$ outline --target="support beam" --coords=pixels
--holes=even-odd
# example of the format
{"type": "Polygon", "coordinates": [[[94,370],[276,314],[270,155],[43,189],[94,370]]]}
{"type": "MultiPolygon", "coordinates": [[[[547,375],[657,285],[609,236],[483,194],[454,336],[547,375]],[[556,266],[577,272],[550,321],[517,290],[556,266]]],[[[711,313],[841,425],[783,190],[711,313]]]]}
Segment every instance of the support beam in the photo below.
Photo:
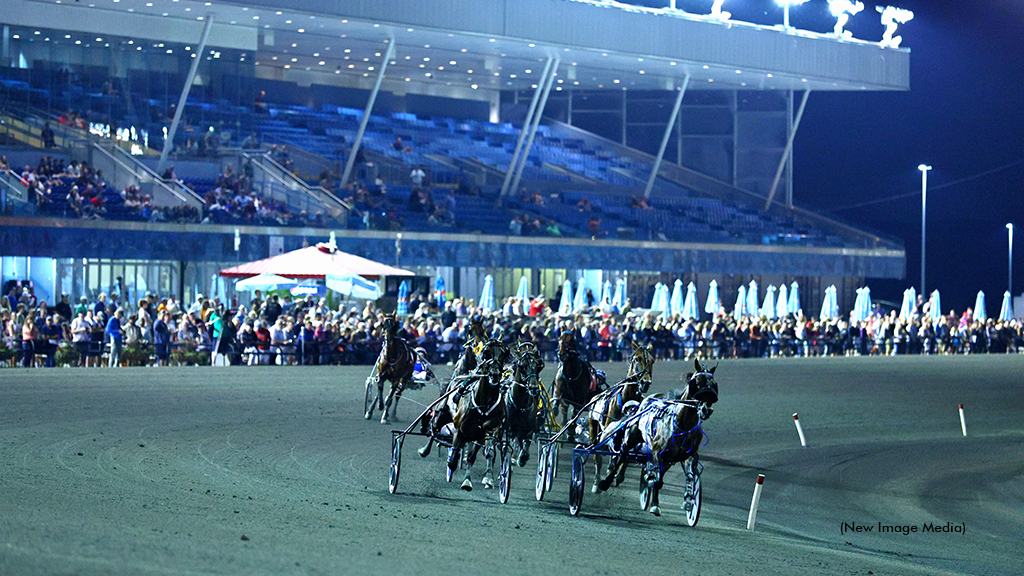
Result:
{"type": "Polygon", "coordinates": [[[557,73],[557,69],[560,63],[560,59],[557,55],[552,64],[549,75],[543,79],[541,84],[544,88],[538,108],[534,116],[534,120],[523,151],[522,152],[519,166],[512,183],[510,187],[513,190],[517,189],[521,179],[536,132],[557,73]]]}
{"type": "MultiPolygon", "coordinates": [[[[513,178],[527,134],[532,126],[534,116],[543,88],[544,83],[542,80],[534,92],[534,94],[521,130],[500,191],[499,199],[504,197],[509,191],[509,187],[513,178]]],[[[549,57],[546,63],[541,78],[546,79],[549,73],[553,61],[553,57],[549,57]]],[[[515,95],[518,97],[518,90],[515,95]]]]}
{"type": "Polygon", "coordinates": [[[689,84],[690,74],[687,73],[678,94],[661,142],[654,164],[643,194],[643,199],[649,199],[655,181],[657,177],[664,154],[673,129],[676,124],[682,101],[689,84]]]}
{"type": "Polygon", "coordinates": [[[388,65],[394,53],[395,41],[393,37],[388,40],[388,47],[384,55],[374,86],[372,90],[355,138],[347,159],[345,167],[340,182],[342,187],[347,185],[357,156],[366,127],[378,94],[388,65]]]}
{"type": "Polygon", "coordinates": [[[792,129],[789,133],[786,146],[779,164],[765,204],[764,210],[768,210],[771,205],[779,183],[783,169],[784,169],[791,153],[796,134],[811,90],[806,90],[803,95],[792,129]]]}
{"type": "Polygon", "coordinates": [[[170,128],[163,147],[156,171],[158,175],[163,173],[169,152],[173,146],[173,141],[192,85],[199,65],[202,60],[207,41],[214,21],[213,13],[206,14],[206,19],[197,50],[194,54],[192,63],[181,93],[170,128]]]}

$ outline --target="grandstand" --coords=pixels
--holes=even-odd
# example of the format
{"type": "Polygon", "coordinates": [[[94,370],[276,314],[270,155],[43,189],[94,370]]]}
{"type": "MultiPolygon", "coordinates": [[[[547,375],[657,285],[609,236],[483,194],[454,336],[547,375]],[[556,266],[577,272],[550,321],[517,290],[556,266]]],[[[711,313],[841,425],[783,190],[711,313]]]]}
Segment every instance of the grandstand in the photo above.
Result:
{"type": "Polygon", "coordinates": [[[478,0],[446,0],[438,11],[411,0],[329,8],[331,13],[306,14],[270,0],[253,7],[168,0],[135,7],[60,6],[29,0],[5,16],[9,37],[0,74],[6,152],[19,168],[45,155],[102,168],[108,186],[96,193],[103,211],[75,210],[67,200],[70,186],[53,186],[42,206],[33,206],[17,177],[3,177],[5,224],[0,240],[4,280],[24,273],[29,259],[52,258],[54,271],[37,284],[100,290],[103,273],[90,277],[76,261],[135,262],[169,270],[168,289],[184,298],[208,285],[211,273],[227,262],[266,257],[272,246],[288,249],[323,240],[333,230],[343,250],[448,277],[452,289],[473,293],[484,273],[518,278],[525,270],[552,295],[560,280],[590,271],[634,275],[637,300],[659,276],[717,279],[726,290],[753,277],[768,281],[798,279],[811,288],[839,282],[848,292],[866,277],[902,278],[904,254],[900,242],[820,217],[793,205],[787,142],[796,136],[794,96],[816,90],[906,90],[909,52],[872,43],[695,16],[672,10],[612,8],[596,1],[528,0],[498,7],[478,0]],[[252,194],[272,209],[257,214],[221,209],[216,193],[226,166],[252,169],[252,194]],[[453,219],[443,221],[410,207],[410,171],[422,165],[437,199],[456,189],[453,219]],[[548,103],[530,144],[516,191],[507,186],[531,103],[548,103]],[[194,54],[202,54],[178,127],[174,112],[194,54]],[[121,191],[133,185],[162,209],[145,211],[121,191]],[[56,128],[58,146],[44,149],[41,134],[45,122],[56,128]],[[678,94],[682,120],[669,127],[667,112],[678,94]],[[176,133],[173,153],[161,159],[166,133],[176,133]],[[515,218],[529,223],[522,237],[508,232],[515,218]],[[167,181],[156,175],[174,163],[177,180],[167,181]],[[84,119],[88,131],[67,124],[72,113],[84,119]],[[366,162],[347,164],[356,143],[366,162]],[[667,150],[657,151],[658,131],[666,131],[667,150]],[[353,189],[337,186],[349,168],[353,189]],[[642,38],[629,32],[638,25],[651,32],[642,38]],[[67,52],[51,49],[60,43],[81,47],[67,52]],[[253,133],[261,146],[242,146],[253,133]],[[374,191],[378,175],[388,186],[374,191]],[[400,136],[408,150],[392,146],[400,136]]]}

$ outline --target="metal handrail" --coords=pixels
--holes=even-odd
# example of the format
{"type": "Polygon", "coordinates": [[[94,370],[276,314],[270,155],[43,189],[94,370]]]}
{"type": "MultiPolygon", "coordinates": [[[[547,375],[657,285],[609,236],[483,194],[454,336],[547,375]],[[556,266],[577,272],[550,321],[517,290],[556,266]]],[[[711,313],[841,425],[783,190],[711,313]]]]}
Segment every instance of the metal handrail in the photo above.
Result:
{"type": "Polygon", "coordinates": [[[321,186],[311,186],[271,157],[268,151],[258,154],[251,154],[243,152],[242,157],[247,160],[253,160],[265,173],[282,185],[293,191],[301,191],[308,195],[324,207],[328,208],[328,203],[325,198],[329,200],[345,211],[351,210],[351,206],[339,198],[332,192],[321,186]],[[275,170],[269,170],[260,163],[266,161],[275,170]]]}
{"type": "Polygon", "coordinates": [[[98,144],[93,144],[92,150],[99,153],[118,168],[127,173],[128,177],[116,182],[117,186],[122,188],[128,185],[152,184],[158,190],[171,196],[162,200],[169,204],[174,202],[169,198],[177,199],[179,203],[186,204],[195,208],[201,208],[206,203],[196,195],[190,197],[181,193],[161,179],[149,177],[152,171],[146,174],[147,178],[143,178],[134,168],[134,166],[127,164],[102,146],[98,144]]]}
{"type": "Polygon", "coordinates": [[[180,189],[186,194],[203,205],[206,205],[206,200],[192,189],[183,183],[175,180],[170,181],[164,179],[147,165],[131,154],[119,146],[115,145],[111,148],[118,154],[127,159],[138,169],[148,176],[150,180],[146,180],[139,176],[140,181],[150,181],[156,183],[161,186],[180,189]]]}

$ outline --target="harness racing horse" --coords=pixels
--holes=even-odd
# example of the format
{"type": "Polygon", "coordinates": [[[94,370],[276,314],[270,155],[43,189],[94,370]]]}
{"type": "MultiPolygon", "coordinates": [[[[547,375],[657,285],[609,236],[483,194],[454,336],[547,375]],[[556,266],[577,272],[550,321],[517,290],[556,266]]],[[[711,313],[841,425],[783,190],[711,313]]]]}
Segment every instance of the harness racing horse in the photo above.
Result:
{"type": "Polygon", "coordinates": [[[397,334],[400,324],[394,316],[386,316],[383,322],[384,337],[380,354],[366,382],[367,390],[367,401],[364,416],[366,420],[371,419],[375,405],[382,410],[381,424],[389,423],[388,412],[391,408],[391,417],[395,416],[399,399],[404,389],[414,387],[413,376],[417,356],[414,348],[397,334]],[[390,390],[385,400],[383,397],[383,381],[390,381],[390,390]],[[376,386],[376,395],[373,396],[372,386],[376,386]]]}
{"type": "Polygon", "coordinates": [[[503,367],[510,353],[509,349],[497,339],[482,339],[475,345],[467,344],[457,363],[451,379],[441,396],[448,396],[447,400],[443,402],[435,409],[423,415],[421,423],[421,432],[428,437],[426,444],[417,451],[423,457],[429,456],[434,440],[447,424],[452,423],[457,406],[462,396],[473,384],[477,368],[490,361],[495,362],[499,370],[503,367]]]}
{"type": "Polygon", "coordinates": [[[571,404],[577,411],[587,404],[604,389],[605,382],[603,372],[596,371],[585,357],[578,351],[574,334],[567,331],[560,334],[557,354],[560,364],[554,379],[552,397],[552,403],[555,410],[561,413],[563,425],[568,422],[568,408],[571,404]]]}
{"type": "Polygon", "coordinates": [[[702,422],[711,415],[713,405],[718,399],[718,387],[713,375],[717,366],[708,369],[695,359],[695,372],[687,375],[687,389],[678,401],[655,396],[645,398],[634,413],[627,418],[624,430],[624,439],[612,461],[607,476],[598,483],[599,490],[605,490],[609,488],[619,466],[625,465],[628,453],[639,446],[650,459],[642,478],[642,489],[646,488],[650,497],[641,499],[642,506],[656,516],[660,516],[659,495],[665,472],[676,462],[682,463],[687,480],[686,506],[692,506],[690,497],[695,488],[699,470],[698,450],[703,436],[702,422]]]}
{"type": "MultiPolygon", "coordinates": [[[[654,361],[653,348],[650,344],[643,346],[634,341],[632,345],[633,351],[625,378],[614,386],[597,395],[590,403],[590,407],[584,415],[588,426],[590,442],[594,445],[601,440],[603,431],[623,417],[625,406],[630,402],[639,404],[651,386],[654,361]]],[[[603,457],[596,452],[594,457],[595,469],[595,480],[591,492],[598,493],[598,481],[601,477],[603,457]]],[[[621,466],[616,481],[616,486],[622,482],[625,472],[625,466],[621,466]]]]}
{"type": "MultiPolygon", "coordinates": [[[[512,381],[504,388],[505,420],[504,431],[507,439],[518,451],[516,462],[522,468],[529,459],[529,448],[533,435],[538,432],[542,421],[540,417],[540,373],[545,365],[540,352],[536,345],[530,342],[525,342],[518,345],[512,363],[512,381]]],[[[488,462],[489,468],[493,461],[493,456],[488,462]]]]}
{"type": "Polygon", "coordinates": [[[502,425],[505,416],[504,405],[502,401],[501,381],[502,363],[496,359],[490,359],[483,362],[477,371],[471,375],[471,382],[466,393],[457,402],[452,417],[454,431],[447,461],[448,470],[447,477],[449,482],[458,464],[466,444],[473,443],[472,447],[466,450],[465,466],[466,476],[461,486],[466,491],[472,491],[471,471],[480,447],[492,432],[502,425]]]}

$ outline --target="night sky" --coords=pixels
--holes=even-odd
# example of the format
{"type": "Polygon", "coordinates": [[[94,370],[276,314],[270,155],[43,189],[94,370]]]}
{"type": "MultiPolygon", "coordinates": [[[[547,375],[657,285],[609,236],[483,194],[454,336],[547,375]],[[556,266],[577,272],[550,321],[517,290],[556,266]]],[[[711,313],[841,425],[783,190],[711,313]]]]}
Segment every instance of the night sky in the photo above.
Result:
{"type": "MultiPolygon", "coordinates": [[[[920,284],[921,174],[916,166],[929,163],[927,212],[927,290],[940,289],[944,310],[972,307],[978,290],[985,291],[989,316],[995,316],[1008,282],[1008,222],[1015,223],[1014,293],[1024,292],[1024,244],[1024,203],[1021,199],[1024,159],[1024,3],[1013,0],[942,2],[907,0],[893,4],[914,11],[915,17],[898,31],[911,54],[910,92],[890,93],[811,93],[795,146],[794,201],[801,206],[828,213],[835,218],[903,240],[907,256],[906,278],[901,281],[868,280],[873,296],[900,303],[904,288],[920,284]]],[[[875,40],[883,31],[871,5],[848,26],[857,38],[875,40]]],[[[793,24],[799,25],[795,15],[809,4],[791,9],[793,24]]]]}
{"type": "MultiPolygon", "coordinates": [[[[921,219],[921,175],[918,164],[932,165],[928,180],[926,291],[941,290],[943,310],[973,308],[978,289],[985,291],[989,316],[995,316],[1008,283],[1008,222],[1015,223],[1014,293],[1024,293],[1024,203],[1021,199],[1024,163],[1024,0],[892,0],[891,5],[914,11],[914,18],[896,30],[911,53],[910,92],[812,92],[794,146],[794,203],[856,226],[904,241],[907,256],[906,277],[901,280],[867,279],[873,298],[900,303],[904,288],[920,285],[921,219]]],[[[725,0],[722,9],[733,13],[733,19],[767,25],[782,24],[784,10],[773,0],[725,0]]],[[[795,28],[826,33],[836,24],[825,0],[812,0],[790,9],[790,23],[795,28]]],[[[846,28],[859,40],[879,41],[884,31],[874,3],[864,0],[864,10],[852,17],[846,28]]],[[[712,0],[677,0],[677,7],[691,13],[709,13],[712,0]]],[[[660,8],[668,5],[667,0],[626,0],[660,8]]]]}

